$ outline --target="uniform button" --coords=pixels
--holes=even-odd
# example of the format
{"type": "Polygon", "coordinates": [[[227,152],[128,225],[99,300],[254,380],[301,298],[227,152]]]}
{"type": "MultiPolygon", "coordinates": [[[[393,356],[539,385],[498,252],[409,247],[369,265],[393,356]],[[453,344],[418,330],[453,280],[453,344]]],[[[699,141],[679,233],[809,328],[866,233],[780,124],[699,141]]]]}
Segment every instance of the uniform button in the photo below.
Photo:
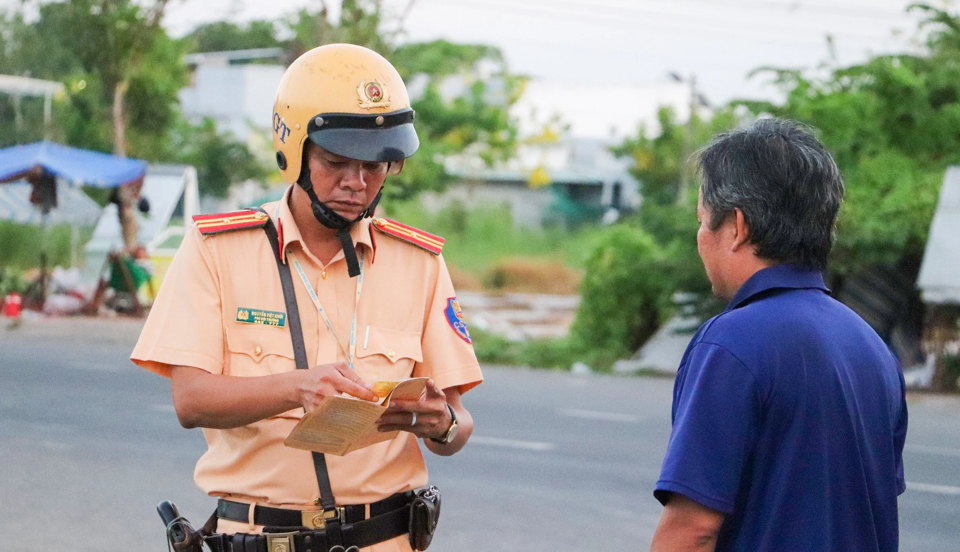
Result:
{"type": "Polygon", "coordinates": [[[254,354],[256,355],[260,355],[262,351],[262,347],[258,346],[254,349],[254,354]]]}
{"type": "Polygon", "coordinates": [[[390,349],[387,352],[387,356],[391,359],[395,358],[396,356],[396,354],[394,350],[390,349]]]}
{"type": "Polygon", "coordinates": [[[327,274],[325,270],[322,270],[321,273],[321,277],[324,281],[327,277],[327,274]]]}

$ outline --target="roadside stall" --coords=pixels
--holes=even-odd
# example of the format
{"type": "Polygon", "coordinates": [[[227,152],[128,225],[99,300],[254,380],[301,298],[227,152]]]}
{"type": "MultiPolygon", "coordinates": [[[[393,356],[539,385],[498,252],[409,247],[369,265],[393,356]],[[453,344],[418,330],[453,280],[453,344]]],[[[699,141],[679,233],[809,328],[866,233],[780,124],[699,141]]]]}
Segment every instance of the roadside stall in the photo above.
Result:
{"type": "MultiPolygon", "coordinates": [[[[0,185],[25,181],[30,186],[27,200],[39,214],[41,228],[45,229],[51,222],[51,213],[76,213],[89,210],[90,204],[85,197],[81,200],[79,186],[112,189],[111,198],[118,197],[122,193],[138,197],[147,166],[143,160],[122,158],[111,155],[69,147],[45,141],[30,144],[0,149],[0,185]]],[[[45,251],[39,251],[40,277],[24,306],[42,309],[50,274],[45,251]]],[[[11,213],[24,211],[17,207],[17,194],[4,194],[5,204],[11,213]]],[[[132,252],[116,251],[117,259],[132,252]]],[[[122,272],[123,263],[118,263],[122,272]]],[[[136,297],[136,289],[131,292],[136,297]]]]}

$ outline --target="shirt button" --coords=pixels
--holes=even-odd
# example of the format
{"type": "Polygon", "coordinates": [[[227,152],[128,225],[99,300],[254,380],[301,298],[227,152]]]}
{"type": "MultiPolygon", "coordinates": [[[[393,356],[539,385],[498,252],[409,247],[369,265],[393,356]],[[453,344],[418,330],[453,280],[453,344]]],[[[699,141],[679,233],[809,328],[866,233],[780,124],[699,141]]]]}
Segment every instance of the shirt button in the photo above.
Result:
{"type": "Polygon", "coordinates": [[[254,354],[256,355],[260,355],[262,351],[262,347],[258,346],[254,349],[254,354]]]}
{"type": "Polygon", "coordinates": [[[390,348],[387,352],[387,356],[391,359],[394,359],[396,355],[395,351],[391,349],[390,348]]]}
{"type": "Polygon", "coordinates": [[[321,273],[321,277],[324,281],[327,277],[327,274],[325,270],[322,270],[321,273]]]}

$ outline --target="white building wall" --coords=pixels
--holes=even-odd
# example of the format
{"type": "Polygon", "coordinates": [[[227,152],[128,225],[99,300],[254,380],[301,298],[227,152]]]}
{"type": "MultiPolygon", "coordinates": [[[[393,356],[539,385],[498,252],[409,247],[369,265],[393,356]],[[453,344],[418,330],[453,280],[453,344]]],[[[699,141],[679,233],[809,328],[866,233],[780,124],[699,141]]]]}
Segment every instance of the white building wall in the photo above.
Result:
{"type": "Polygon", "coordinates": [[[509,184],[482,184],[456,183],[441,194],[430,192],[422,194],[420,201],[427,210],[435,213],[450,205],[454,201],[460,201],[469,210],[493,206],[509,206],[513,226],[531,228],[541,228],[546,213],[553,201],[553,194],[549,188],[536,189],[509,184]]]}
{"type": "Polygon", "coordinates": [[[263,65],[251,64],[241,65],[201,64],[196,67],[192,85],[182,89],[179,94],[184,115],[193,122],[198,122],[205,117],[212,117],[217,123],[218,129],[230,132],[242,141],[248,141],[251,135],[251,126],[259,130],[270,130],[272,109],[278,85],[285,69],[282,65],[263,65]]]}

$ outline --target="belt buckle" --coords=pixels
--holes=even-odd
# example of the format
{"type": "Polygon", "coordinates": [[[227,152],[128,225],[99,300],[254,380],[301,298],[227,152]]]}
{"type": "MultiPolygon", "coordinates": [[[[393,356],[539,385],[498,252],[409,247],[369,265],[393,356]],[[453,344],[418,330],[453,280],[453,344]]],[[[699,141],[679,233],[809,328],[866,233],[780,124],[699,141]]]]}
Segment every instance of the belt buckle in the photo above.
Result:
{"type": "MultiPolygon", "coordinates": [[[[345,509],[342,507],[337,507],[333,510],[326,511],[324,510],[301,511],[302,525],[310,529],[319,530],[325,529],[326,521],[338,517],[341,523],[345,523],[345,509]]],[[[268,552],[274,552],[272,550],[268,552]]]]}
{"type": "Polygon", "coordinates": [[[295,532],[289,532],[287,533],[264,533],[267,545],[267,552],[294,552],[294,538],[295,532]]]}

